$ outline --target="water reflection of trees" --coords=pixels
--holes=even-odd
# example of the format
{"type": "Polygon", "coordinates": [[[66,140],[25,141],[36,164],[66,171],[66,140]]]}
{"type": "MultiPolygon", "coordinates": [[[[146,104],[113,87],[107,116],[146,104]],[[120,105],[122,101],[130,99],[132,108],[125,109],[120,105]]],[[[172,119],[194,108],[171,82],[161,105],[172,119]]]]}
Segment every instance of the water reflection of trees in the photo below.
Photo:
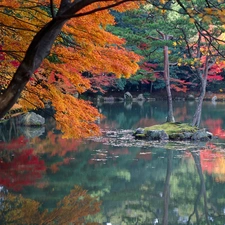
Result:
{"type": "MultiPolygon", "coordinates": [[[[48,168],[46,172],[43,180],[48,182],[42,188],[38,187],[26,187],[27,192],[21,192],[25,197],[43,201],[42,208],[54,208],[56,203],[66,195],[75,183],[90,191],[91,195],[98,196],[103,202],[101,216],[96,216],[95,220],[101,223],[107,220],[106,215],[108,216],[108,220],[117,223],[145,225],[156,223],[158,218],[159,223],[170,224],[187,223],[190,218],[190,222],[197,223],[196,214],[198,214],[198,221],[203,224],[207,224],[205,210],[207,206],[207,213],[216,221],[222,221],[225,217],[218,212],[224,208],[225,203],[224,192],[224,184],[215,182],[224,182],[224,155],[219,149],[215,149],[209,153],[209,157],[212,152],[214,161],[207,160],[203,160],[203,155],[207,149],[196,149],[200,156],[201,169],[197,167],[195,158],[187,158],[187,151],[172,151],[166,149],[168,145],[161,148],[157,147],[129,148],[104,145],[93,141],[86,140],[85,142],[75,141],[69,141],[61,138],[60,134],[55,134],[51,131],[44,137],[35,138],[28,144],[35,148],[35,154],[41,157],[45,162],[48,168]],[[207,199],[204,205],[204,191],[205,191],[207,199]],[[212,166],[218,164],[221,170],[212,166]],[[202,170],[202,177],[199,175],[202,170]],[[218,158],[216,161],[214,157],[218,158]]],[[[155,117],[160,109],[157,104],[151,104],[158,109],[151,108],[151,118],[146,115],[150,107],[144,104],[142,108],[134,106],[131,111],[138,111],[134,119],[128,120],[133,116],[127,111],[117,120],[117,124],[122,123],[134,122],[137,124],[141,121],[139,114],[144,120],[143,125],[148,122],[153,123],[152,117],[155,117]]],[[[116,117],[118,108],[112,106],[110,118],[116,117]]],[[[176,110],[177,116],[186,113],[190,109],[186,108],[185,110],[176,110]]],[[[21,142],[15,143],[12,141],[6,148],[9,149],[13,146],[19,146],[21,142]]],[[[164,116],[163,112],[157,120],[164,116]]],[[[113,118],[110,122],[114,123],[113,118]]],[[[5,140],[9,140],[8,136],[5,140]]]]}
{"type": "Polygon", "coordinates": [[[0,145],[0,185],[12,190],[17,191],[22,190],[26,186],[34,185],[38,180],[42,177],[46,170],[45,162],[38,157],[34,152],[35,151],[27,146],[27,139],[22,136],[18,138],[13,139],[9,142],[1,142],[0,145]]]}
{"type": "Polygon", "coordinates": [[[13,224],[30,225],[63,224],[69,224],[84,225],[82,224],[91,225],[96,225],[99,223],[88,222],[88,217],[97,213],[100,211],[100,203],[97,199],[90,196],[86,191],[76,185],[71,191],[69,195],[64,197],[62,200],[57,203],[57,207],[51,211],[47,210],[41,210],[41,206],[40,202],[22,197],[22,195],[16,195],[5,192],[2,189],[1,196],[0,224],[13,224]]]}
{"type": "MultiPolygon", "coordinates": [[[[111,182],[109,196],[106,191],[102,197],[103,201],[103,207],[108,218],[111,223],[117,223],[145,225],[150,224],[170,224],[212,224],[222,222],[225,218],[221,213],[225,203],[224,198],[217,199],[218,193],[215,192],[212,187],[221,186],[217,183],[211,184],[211,176],[205,176],[201,166],[201,157],[200,153],[202,150],[198,148],[189,151],[193,159],[188,158],[183,161],[186,154],[184,151],[178,154],[178,152],[173,150],[164,150],[164,154],[155,151],[150,160],[152,161],[146,164],[141,159],[131,165],[137,169],[129,169],[130,175],[130,182],[121,186],[126,188],[126,190],[122,188],[114,190],[114,185],[111,182]],[[144,165],[149,169],[144,169],[140,166],[144,165]],[[109,205],[116,201],[118,205],[109,205]],[[214,198],[219,201],[213,203],[214,198]],[[151,167],[156,167],[156,170],[152,170],[151,167]],[[210,185],[210,189],[205,188],[210,185]]],[[[222,188],[221,196],[225,193],[222,188]]]]}

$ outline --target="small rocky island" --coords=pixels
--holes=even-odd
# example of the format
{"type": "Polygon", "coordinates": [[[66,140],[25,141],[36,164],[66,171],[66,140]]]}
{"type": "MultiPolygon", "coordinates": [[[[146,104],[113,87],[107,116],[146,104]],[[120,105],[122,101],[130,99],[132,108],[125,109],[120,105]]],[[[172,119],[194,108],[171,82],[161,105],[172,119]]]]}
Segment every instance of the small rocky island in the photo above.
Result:
{"type": "Polygon", "coordinates": [[[190,125],[186,123],[175,122],[173,123],[167,122],[159,125],[155,125],[148,127],[143,128],[139,128],[135,131],[133,135],[136,139],[149,140],[153,140],[161,141],[165,140],[178,141],[192,140],[193,141],[208,141],[213,138],[213,134],[207,131],[205,128],[201,129],[198,128],[190,125]]]}

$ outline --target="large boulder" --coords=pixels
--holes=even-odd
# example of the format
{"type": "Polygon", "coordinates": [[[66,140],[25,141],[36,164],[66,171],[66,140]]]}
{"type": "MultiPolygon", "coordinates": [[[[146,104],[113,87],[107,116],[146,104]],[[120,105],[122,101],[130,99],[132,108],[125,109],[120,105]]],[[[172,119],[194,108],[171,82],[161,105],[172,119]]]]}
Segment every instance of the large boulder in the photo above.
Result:
{"type": "Polygon", "coordinates": [[[124,95],[124,100],[127,101],[132,101],[133,99],[133,97],[130,92],[126,92],[124,95]]]}
{"type": "Polygon", "coordinates": [[[211,133],[207,131],[205,130],[207,129],[202,129],[200,130],[199,130],[196,132],[191,136],[191,140],[197,141],[198,140],[203,141],[207,141],[211,139],[212,139],[213,136],[212,133],[211,133]]]}
{"type": "Polygon", "coordinates": [[[20,125],[27,126],[41,126],[45,124],[45,118],[44,118],[38,114],[37,114],[33,112],[30,112],[25,114],[20,117],[20,122],[19,120],[20,125]]]}
{"type": "Polygon", "coordinates": [[[138,136],[142,136],[144,133],[144,129],[142,128],[137,128],[135,132],[134,131],[133,136],[136,136],[134,137],[138,136]]]}

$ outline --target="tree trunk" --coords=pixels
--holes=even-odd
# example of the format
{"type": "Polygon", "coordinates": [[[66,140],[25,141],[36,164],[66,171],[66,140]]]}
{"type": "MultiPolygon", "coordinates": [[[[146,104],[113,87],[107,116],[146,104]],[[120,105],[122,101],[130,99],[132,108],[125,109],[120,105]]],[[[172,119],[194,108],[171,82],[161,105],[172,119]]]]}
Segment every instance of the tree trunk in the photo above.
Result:
{"type": "Polygon", "coordinates": [[[193,117],[192,126],[200,127],[198,126],[200,126],[201,118],[202,110],[202,106],[206,91],[206,86],[207,82],[204,80],[203,82],[202,80],[201,88],[201,92],[199,96],[198,102],[195,113],[193,117]]]}
{"type": "Polygon", "coordinates": [[[50,52],[50,50],[56,38],[60,32],[63,26],[67,20],[61,20],[53,19],[47,24],[36,34],[29,47],[26,53],[24,58],[14,75],[9,85],[5,91],[0,97],[0,118],[2,118],[15,103],[18,99],[25,86],[28,82],[35,70],[39,67],[43,60],[50,52]]]}
{"type": "Polygon", "coordinates": [[[203,71],[204,72],[197,71],[199,72],[197,72],[201,80],[201,86],[199,98],[195,113],[193,117],[192,126],[194,126],[199,127],[200,125],[201,120],[202,106],[206,91],[207,81],[209,65],[209,57],[207,56],[205,60],[205,67],[203,71]]]}
{"type": "Polygon", "coordinates": [[[175,122],[175,120],[173,114],[173,106],[171,90],[170,86],[170,82],[169,65],[168,48],[168,46],[164,46],[164,80],[166,85],[167,97],[168,112],[167,119],[166,121],[169,122],[175,122]]]}

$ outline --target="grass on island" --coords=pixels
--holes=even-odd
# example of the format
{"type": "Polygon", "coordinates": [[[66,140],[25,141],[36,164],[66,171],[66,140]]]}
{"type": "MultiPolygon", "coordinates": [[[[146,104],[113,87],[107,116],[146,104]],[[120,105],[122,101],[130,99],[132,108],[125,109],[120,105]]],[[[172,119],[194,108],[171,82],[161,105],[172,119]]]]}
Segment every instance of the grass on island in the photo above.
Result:
{"type": "Polygon", "coordinates": [[[199,129],[196,127],[194,127],[187,123],[173,122],[175,123],[170,122],[166,122],[166,123],[155,125],[149,127],[145,127],[144,130],[144,135],[147,131],[152,130],[163,130],[169,135],[171,135],[177,133],[189,132],[193,133],[197,131],[199,129]]]}

